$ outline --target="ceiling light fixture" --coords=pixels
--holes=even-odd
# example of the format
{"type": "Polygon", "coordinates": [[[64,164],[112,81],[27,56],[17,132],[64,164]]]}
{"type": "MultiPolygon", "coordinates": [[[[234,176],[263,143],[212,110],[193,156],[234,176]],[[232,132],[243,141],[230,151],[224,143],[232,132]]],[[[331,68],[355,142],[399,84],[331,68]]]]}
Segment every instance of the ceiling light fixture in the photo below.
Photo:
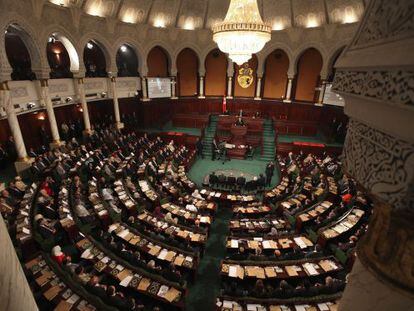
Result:
{"type": "Polygon", "coordinates": [[[88,49],[92,49],[93,48],[93,44],[90,42],[88,42],[86,46],[88,49]]]}
{"type": "Polygon", "coordinates": [[[121,51],[121,52],[125,53],[127,51],[127,47],[124,45],[123,45],[120,47],[121,51]]]}
{"type": "Polygon", "coordinates": [[[241,65],[249,60],[253,54],[257,53],[262,50],[265,45],[271,38],[271,26],[264,24],[259,12],[256,0],[231,0],[227,14],[223,22],[218,24],[212,28],[213,32],[213,40],[217,43],[220,50],[228,54],[230,59],[237,64],[241,65]]]}

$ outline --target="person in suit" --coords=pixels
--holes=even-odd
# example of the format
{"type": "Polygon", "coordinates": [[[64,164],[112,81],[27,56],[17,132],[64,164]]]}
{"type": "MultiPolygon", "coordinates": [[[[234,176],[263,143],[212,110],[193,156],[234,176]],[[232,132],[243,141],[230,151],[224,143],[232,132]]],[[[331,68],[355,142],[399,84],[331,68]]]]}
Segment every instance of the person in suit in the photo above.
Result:
{"type": "Polygon", "coordinates": [[[216,172],[212,172],[209,176],[209,182],[210,186],[214,185],[218,183],[218,178],[216,174],[214,173],[216,172]]]}
{"type": "Polygon", "coordinates": [[[231,175],[227,177],[227,185],[230,189],[233,188],[234,185],[235,187],[236,183],[236,179],[231,173],[231,175]]]}
{"type": "Polygon", "coordinates": [[[241,189],[245,186],[246,180],[246,179],[242,173],[237,179],[236,182],[240,189],[241,189]]]}
{"type": "Polygon", "coordinates": [[[226,179],[225,175],[221,174],[218,176],[218,182],[220,185],[224,185],[226,181],[226,179]]]}
{"type": "Polygon", "coordinates": [[[272,177],[273,177],[274,166],[273,162],[269,162],[271,163],[268,163],[265,170],[266,180],[266,185],[270,185],[272,177]]]}
{"type": "Polygon", "coordinates": [[[257,185],[258,189],[264,189],[265,185],[265,176],[264,178],[263,174],[260,174],[258,179],[257,181],[257,185]]]}
{"type": "Polygon", "coordinates": [[[203,158],[204,160],[203,151],[203,144],[201,140],[202,139],[198,139],[196,146],[197,150],[197,155],[203,158]]]}

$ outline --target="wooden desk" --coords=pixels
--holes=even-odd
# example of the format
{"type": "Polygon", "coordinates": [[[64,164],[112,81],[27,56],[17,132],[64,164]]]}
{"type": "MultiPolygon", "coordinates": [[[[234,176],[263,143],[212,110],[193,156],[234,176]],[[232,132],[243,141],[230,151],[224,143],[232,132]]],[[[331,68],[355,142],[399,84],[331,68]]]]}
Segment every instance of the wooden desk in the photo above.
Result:
{"type": "MultiPolygon", "coordinates": [[[[245,127],[247,127],[247,132],[252,133],[258,133],[262,132],[264,119],[260,118],[246,117],[242,117],[243,122],[245,123],[245,127]]],[[[237,120],[238,120],[238,116],[231,115],[231,116],[224,115],[220,115],[218,120],[217,129],[223,131],[230,131],[232,127],[233,124],[234,126],[237,120]]]]}
{"type": "Polygon", "coordinates": [[[198,128],[202,128],[206,127],[209,121],[209,114],[202,115],[198,114],[189,114],[179,113],[174,115],[173,120],[173,125],[177,127],[198,128]]]}

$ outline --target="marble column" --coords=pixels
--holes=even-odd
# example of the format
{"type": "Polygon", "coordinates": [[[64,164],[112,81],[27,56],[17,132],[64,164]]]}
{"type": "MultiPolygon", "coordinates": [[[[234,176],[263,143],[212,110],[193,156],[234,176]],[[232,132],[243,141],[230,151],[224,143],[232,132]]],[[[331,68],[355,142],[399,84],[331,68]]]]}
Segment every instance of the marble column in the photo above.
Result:
{"type": "Polygon", "coordinates": [[[0,246],[1,250],[0,255],[0,293],[1,309],[11,311],[19,311],[23,310],[32,311],[38,310],[36,303],[17,256],[4,222],[2,215],[0,213],[0,246]]]}
{"type": "Polygon", "coordinates": [[[326,80],[321,80],[320,92],[319,93],[318,100],[318,104],[322,105],[323,103],[323,101],[325,93],[326,87],[326,82],[327,84],[326,80]]]}
{"type": "Polygon", "coordinates": [[[291,102],[291,95],[292,89],[293,79],[292,77],[288,77],[288,84],[286,90],[285,99],[282,101],[287,102],[291,102]]]}
{"type": "Polygon", "coordinates": [[[254,100],[261,100],[261,88],[262,76],[257,76],[257,81],[256,85],[255,96],[254,100]]]}
{"type": "Polygon", "coordinates": [[[78,78],[77,81],[77,86],[79,99],[81,103],[83,117],[85,130],[84,131],[84,135],[89,135],[92,133],[89,115],[85,92],[84,83],[84,79],[82,78],[78,78]]]}
{"type": "Polygon", "coordinates": [[[41,86],[40,94],[41,92],[41,97],[46,107],[47,112],[51,131],[53,140],[50,146],[52,149],[58,147],[62,144],[60,140],[60,137],[53,106],[53,103],[51,99],[48,85],[48,81],[47,79],[43,79],[41,80],[40,81],[40,88],[41,86]]]}
{"type": "Polygon", "coordinates": [[[203,99],[205,98],[204,91],[204,76],[200,75],[199,80],[199,94],[198,98],[203,99]]]}
{"type": "Polygon", "coordinates": [[[232,76],[228,76],[227,79],[227,94],[226,98],[231,99],[233,98],[233,84],[232,82],[233,78],[232,76]]]}
{"type": "Polygon", "coordinates": [[[176,76],[172,76],[171,79],[171,99],[178,99],[178,97],[176,95],[176,86],[177,88],[176,76]]]}
{"type": "Polygon", "coordinates": [[[24,141],[21,131],[19,123],[11,98],[10,90],[9,90],[7,82],[0,83],[1,99],[1,105],[5,108],[9,125],[15,144],[16,151],[18,159],[15,163],[15,167],[18,174],[28,169],[33,161],[33,159],[28,157],[27,152],[24,141]]]}
{"type": "Polygon", "coordinates": [[[142,89],[143,96],[142,101],[149,101],[150,99],[148,97],[148,92],[147,81],[147,77],[143,76],[141,79],[142,89]]]}
{"type": "Polygon", "coordinates": [[[111,90],[113,99],[114,111],[115,122],[115,126],[117,129],[121,129],[124,128],[124,124],[121,121],[119,106],[118,95],[117,90],[116,79],[115,77],[111,77],[110,79],[111,83],[111,90]]]}

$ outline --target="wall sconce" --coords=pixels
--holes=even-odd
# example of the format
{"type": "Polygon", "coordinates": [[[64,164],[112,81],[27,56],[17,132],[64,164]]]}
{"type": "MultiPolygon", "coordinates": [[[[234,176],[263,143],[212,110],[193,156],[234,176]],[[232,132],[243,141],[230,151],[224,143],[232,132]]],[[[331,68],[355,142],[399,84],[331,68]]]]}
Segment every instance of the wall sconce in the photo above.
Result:
{"type": "Polygon", "coordinates": [[[37,120],[44,121],[45,120],[45,116],[44,113],[37,113],[37,118],[36,116],[37,120]]]}

